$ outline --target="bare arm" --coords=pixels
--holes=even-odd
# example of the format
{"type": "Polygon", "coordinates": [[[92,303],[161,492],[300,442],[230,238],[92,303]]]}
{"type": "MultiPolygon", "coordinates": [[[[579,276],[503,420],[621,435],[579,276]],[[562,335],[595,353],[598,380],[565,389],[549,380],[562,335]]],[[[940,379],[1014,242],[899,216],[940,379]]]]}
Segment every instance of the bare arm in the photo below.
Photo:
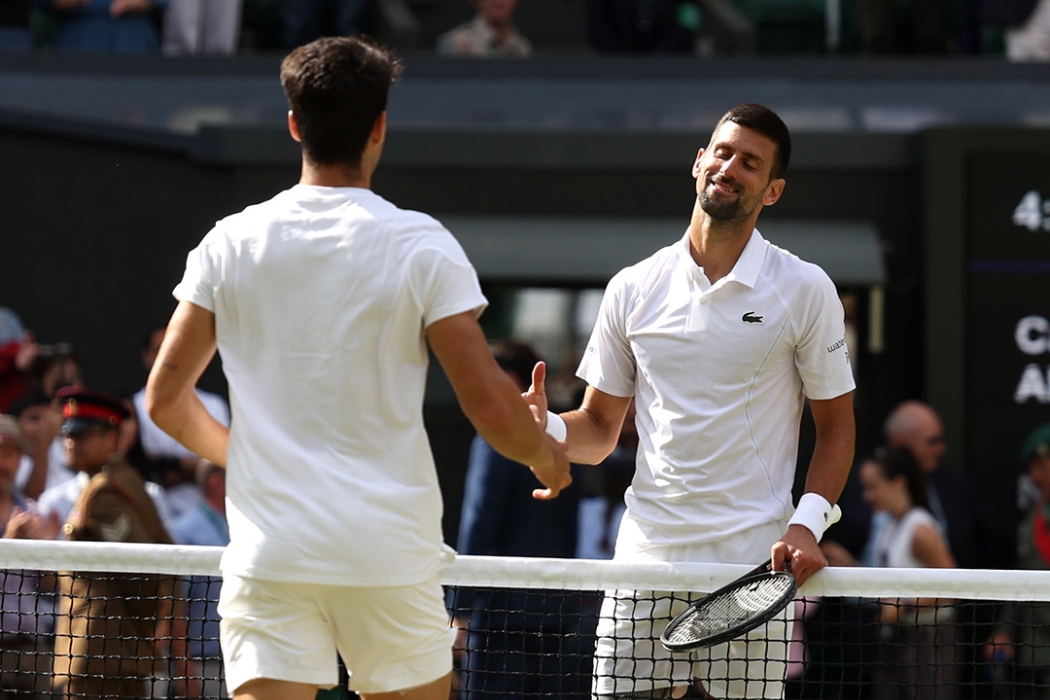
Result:
{"type": "Polygon", "coordinates": [[[553,439],[543,433],[514,384],[493,358],[483,333],[472,311],[437,320],[426,329],[427,339],[450,381],[463,411],[481,437],[496,451],[508,458],[529,466],[547,489],[533,492],[537,498],[553,498],[571,482],[568,461],[563,451],[553,439]]]}
{"type": "Polygon", "coordinates": [[[932,528],[926,525],[919,525],[915,530],[912,543],[912,553],[926,568],[956,568],[956,563],[944,538],[932,528]]]}
{"type": "Polygon", "coordinates": [[[194,391],[197,382],[216,352],[215,316],[209,311],[186,301],[181,301],[174,312],[146,385],[146,409],[156,425],[197,455],[221,466],[226,464],[229,430],[211,416],[194,391]]]}
{"type": "MultiPolygon", "coordinates": [[[[855,433],[852,392],[829,400],[810,400],[810,407],[816,427],[816,442],[806,478],[805,493],[817,493],[832,504],[836,503],[845,484],[854,455],[855,433]]],[[[783,570],[790,559],[790,568],[801,586],[814,573],[828,564],[812,532],[804,526],[792,525],[779,542],[773,545],[771,554],[774,570],[783,570]]]]}

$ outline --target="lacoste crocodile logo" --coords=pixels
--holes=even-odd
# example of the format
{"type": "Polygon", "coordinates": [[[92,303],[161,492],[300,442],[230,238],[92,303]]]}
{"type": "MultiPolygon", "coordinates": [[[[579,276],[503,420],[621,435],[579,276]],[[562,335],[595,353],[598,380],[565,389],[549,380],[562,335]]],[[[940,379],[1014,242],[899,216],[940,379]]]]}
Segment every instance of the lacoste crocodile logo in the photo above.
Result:
{"type": "Polygon", "coordinates": [[[764,316],[756,316],[754,311],[750,311],[743,314],[741,320],[746,323],[762,323],[764,316]]]}

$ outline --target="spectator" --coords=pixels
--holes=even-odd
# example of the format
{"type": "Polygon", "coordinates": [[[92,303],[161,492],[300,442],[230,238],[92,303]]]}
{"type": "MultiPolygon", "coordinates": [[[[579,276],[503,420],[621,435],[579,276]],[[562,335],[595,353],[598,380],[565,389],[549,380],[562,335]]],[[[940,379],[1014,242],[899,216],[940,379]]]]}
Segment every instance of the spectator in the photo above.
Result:
{"type": "Polygon", "coordinates": [[[360,36],[369,32],[373,19],[375,0],[277,0],[282,48],[289,50],[304,45],[324,36],[360,36]]]}
{"type": "Polygon", "coordinates": [[[478,12],[473,19],[456,27],[439,37],[437,44],[437,51],[440,55],[466,57],[493,58],[522,58],[530,56],[533,51],[531,43],[514,26],[513,18],[518,0],[473,0],[478,12]]]}
{"type": "MultiPolygon", "coordinates": [[[[172,588],[162,577],[108,573],[102,575],[86,573],[59,573],[58,583],[53,690],[61,696],[79,698],[138,698],[150,696],[143,683],[152,676],[156,655],[153,646],[169,636],[157,628],[169,616],[172,588]]],[[[138,473],[118,454],[119,424],[130,415],[121,399],[83,388],[70,387],[60,390],[64,420],[62,428],[71,466],[91,477],[62,529],[71,541],[128,542],[168,544],[172,541],[138,473]]]]}
{"type": "Polygon", "coordinates": [[[170,56],[195,55],[231,55],[236,52],[240,35],[241,15],[243,0],[170,0],[163,19],[163,54],[170,56]]]}
{"type": "Polygon", "coordinates": [[[864,52],[881,54],[908,51],[925,54],[944,54],[953,50],[954,17],[952,0],[914,0],[910,1],[909,36],[901,37],[899,30],[902,20],[898,15],[900,4],[897,0],[860,0],[858,8],[862,47],[864,52]]]}
{"type": "Polygon", "coordinates": [[[167,5],[168,0],[34,0],[37,4],[53,18],[55,23],[52,45],[55,50],[66,51],[149,53],[160,53],[160,38],[157,19],[167,5]]]}
{"type": "MultiPolygon", "coordinates": [[[[43,515],[57,517],[60,522],[65,522],[72,512],[74,506],[89,483],[91,474],[84,470],[76,470],[69,466],[69,450],[72,444],[67,435],[61,433],[55,441],[61,446],[61,463],[64,469],[69,469],[70,476],[45,489],[38,499],[38,508],[43,515]]],[[[170,532],[175,516],[166,493],[162,487],[153,481],[145,481],[144,487],[152,499],[166,529],[170,532]]],[[[61,417],[60,425],[65,425],[64,402],[57,396],[51,404],[61,417]]],[[[122,455],[121,448],[123,425],[118,424],[118,440],[117,453],[122,455]]],[[[118,398],[128,416],[119,423],[131,420],[131,413],[124,400],[118,398]]],[[[71,392],[81,388],[80,384],[59,389],[60,394],[71,392]]],[[[56,458],[53,447],[48,451],[52,466],[56,458]]]]}
{"type": "Polygon", "coordinates": [[[8,412],[14,400],[30,390],[32,383],[30,372],[36,360],[39,350],[32,333],[25,329],[21,320],[15,312],[5,307],[0,307],[0,413],[8,412]]]}
{"type": "MultiPolygon", "coordinates": [[[[459,595],[452,606],[457,618],[467,617],[466,649],[465,674],[462,685],[464,700],[479,700],[483,698],[517,698],[530,695],[588,694],[590,654],[580,654],[576,626],[579,601],[577,594],[555,591],[470,590],[459,595]]],[[[532,498],[532,491],[541,486],[536,477],[494,450],[479,434],[472,443],[464,493],[457,548],[461,554],[507,556],[573,558],[576,546],[578,499],[572,490],[549,502],[532,498]]],[[[532,371],[540,359],[529,345],[511,340],[500,340],[490,345],[494,359],[521,392],[530,385],[532,371]]]]}
{"type": "MultiPolygon", "coordinates": [[[[146,461],[145,471],[149,478],[162,485],[168,496],[168,502],[176,515],[194,509],[201,500],[196,474],[199,458],[158,427],[149,416],[145,408],[145,386],[131,397],[137,419],[139,443],[146,461]]],[[[230,420],[229,406],[222,396],[195,388],[196,394],[213,418],[225,426],[229,426],[230,420]]],[[[157,326],[148,333],[142,348],[142,361],[147,373],[152,367],[166,332],[165,326],[157,326]]]]}
{"type": "MultiPolygon", "coordinates": [[[[209,697],[228,697],[222,674],[222,661],[219,634],[218,598],[221,578],[200,576],[188,579],[187,627],[185,636],[188,641],[188,651],[203,670],[204,694],[209,697]]],[[[181,514],[173,525],[174,540],[179,544],[209,546],[225,546],[230,542],[225,509],[226,470],[207,460],[199,459],[196,468],[196,479],[204,498],[197,506],[181,514]]]]}
{"type": "MultiPolygon", "coordinates": [[[[883,427],[888,447],[902,446],[910,450],[926,477],[925,484],[930,510],[947,536],[952,554],[960,568],[1006,568],[1010,565],[1009,540],[1001,520],[977,495],[968,476],[962,470],[945,465],[943,461],[947,451],[941,419],[933,408],[923,402],[910,400],[899,404],[889,415],[883,427]]],[[[870,552],[890,517],[886,513],[873,515],[864,561],[869,565],[879,565],[870,552]]]]}
{"type": "MultiPolygon", "coordinates": [[[[933,599],[884,600],[879,609],[878,621],[882,627],[882,645],[873,687],[875,700],[915,700],[921,699],[949,700],[955,696],[956,657],[954,611],[949,601],[933,599]]],[[[907,448],[897,446],[862,463],[860,474],[865,499],[875,512],[886,513],[890,518],[890,524],[881,530],[874,548],[877,566],[899,568],[955,568],[955,562],[941,527],[929,510],[925,476],[915,458],[907,448]]],[[[826,542],[823,547],[829,561],[839,565],[857,565],[835,542],[826,542]]]]}
{"type": "MultiPolygon", "coordinates": [[[[46,459],[48,465],[46,481],[42,487],[44,491],[58,487],[74,477],[76,473],[67,465],[64,439],[54,431],[54,425],[61,425],[61,408],[55,394],[62,388],[83,386],[83,372],[79,357],[68,343],[57,344],[40,346],[39,353],[34,370],[39,391],[51,403],[51,415],[46,418],[49,424],[47,432],[54,435],[48,448],[46,459]]],[[[32,488],[38,488],[35,481],[32,488]]]]}
{"type": "Polygon", "coordinates": [[[12,413],[17,419],[23,442],[23,454],[17,478],[18,488],[29,498],[36,500],[49,485],[55,485],[73,477],[72,473],[64,464],[52,464],[50,459],[51,447],[58,437],[62,420],[60,410],[56,409],[56,403],[37,390],[23,396],[12,405],[12,413]]]}
{"type": "Polygon", "coordinates": [[[1003,38],[1007,60],[1020,62],[1050,61],[1050,0],[985,0],[983,10],[984,19],[995,22],[1004,28],[1003,38]]]}
{"type": "Polygon", "coordinates": [[[592,46],[599,51],[608,52],[680,53],[694,53],[702,15],[697,0],[586,0],[585,8],[587,35],[592,46]]]}
{"type": "MultiPolygon", "coordinates": [[[[40,596],[41,580],[36,571],[6,571],[0,589],[0,698],[11,694],[43,700],[50,697],[51,646],[50,642],[53,620],[47,600],[40,596]]],[[[22,436],[16,420],[10,415],[0,415],[0,527],[5,538],[30,539],[55,539],[59,523],[41,517],[26,498],[16,488],[15,479],[22,454],[22,436]]]]}
{"type": "MultiPolygon", "coordinates": [[[[995,631],[985,648],[985,660],[1001,664],[1006,673],[1001,674],[1003,680],[1013,685],[1013,695],[1003,695],[1021,700],[1046,700],[1050,686],[1050,606],[1009,601],[1002,606],[995,631]]],[[[1050,570],[1050,424],[1043,424],[1032,431],[1023,445],[1021,456],[1031,478],[1038,489],[1039,497],[1024,516],[1019,531],[1017,554],[1017,569],[1044,571],[1050,570]]]]}

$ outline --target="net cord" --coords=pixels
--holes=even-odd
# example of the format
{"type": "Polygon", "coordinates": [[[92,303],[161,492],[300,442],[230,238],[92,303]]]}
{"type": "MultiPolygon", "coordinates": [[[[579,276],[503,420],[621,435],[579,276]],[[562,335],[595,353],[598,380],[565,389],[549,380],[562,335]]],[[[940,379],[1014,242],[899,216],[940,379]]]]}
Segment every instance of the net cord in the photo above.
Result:
{"type": "MultiPolygon", "coordinates": [[[[633,564],[602,560],[473,556],[459,556],[441,571],[440,578],[445,585],[535,589],[603,590],[614,588],[649,590],[711,592],[753,569],[748,565],[658,562],[633,564]]],[[[976,600],[1050,602],[1050,571],[941,569],[908,569],[836,567],[817,572],[799,591],[799,595],[838,597],[937,597],[976,600]]],[[[198,576],[219,575],[219,565],[223,547],[76,542],[0,539],[0,562],[5,570],[23,569],[46,571],[103,571],[198,576]]]]}

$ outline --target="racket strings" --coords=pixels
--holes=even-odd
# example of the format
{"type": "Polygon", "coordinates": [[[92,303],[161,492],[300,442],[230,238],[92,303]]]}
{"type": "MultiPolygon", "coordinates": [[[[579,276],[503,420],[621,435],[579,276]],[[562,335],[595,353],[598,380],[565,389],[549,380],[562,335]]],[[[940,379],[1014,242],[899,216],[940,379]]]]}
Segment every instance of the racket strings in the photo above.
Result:
{"type": "Polygon", "coordinates": [[[673,643],[686,643],[722,634],[743,625],[781,604],[785,597],[795,595],[794,579],[785,576],[762,578],[756,581],[744,582],[739,586],[705,598],[686,615],[679,620],[677,625],[665,632],[666,641],[673,643]]]}

